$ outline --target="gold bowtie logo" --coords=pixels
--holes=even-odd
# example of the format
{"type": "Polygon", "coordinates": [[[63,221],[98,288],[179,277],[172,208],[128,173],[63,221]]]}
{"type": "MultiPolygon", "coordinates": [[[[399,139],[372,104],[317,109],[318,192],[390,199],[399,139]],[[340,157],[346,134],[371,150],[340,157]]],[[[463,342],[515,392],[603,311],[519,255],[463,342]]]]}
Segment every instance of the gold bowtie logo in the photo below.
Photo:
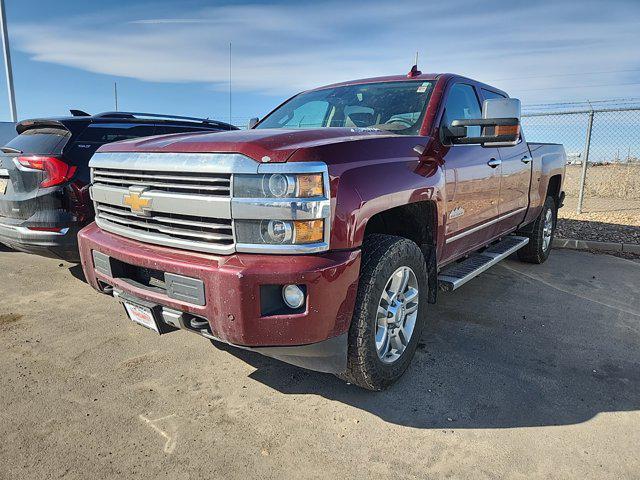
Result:
{"type": "Polygon", "coordinates": [[[149,209],[152,200],[149,198],[142,198],[141,195],[143,194],[136,192],[130,192],[124,196],[124,204],[130,207],[131,211],[135,213],[143,213],[145,209],[149,209]]]}

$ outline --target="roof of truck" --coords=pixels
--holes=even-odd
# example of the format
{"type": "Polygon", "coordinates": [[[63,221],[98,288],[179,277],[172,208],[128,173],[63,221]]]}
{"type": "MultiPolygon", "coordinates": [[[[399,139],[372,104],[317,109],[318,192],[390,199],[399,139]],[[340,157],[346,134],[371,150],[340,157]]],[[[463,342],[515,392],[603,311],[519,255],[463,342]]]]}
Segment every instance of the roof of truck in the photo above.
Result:
{"type": "Polygon", "coordinates": [[[340,82],[311,89],[310,91],[336,87],[361,84],[374,83],[401,81],[432,81],[437,79],[443,74],[425,73],[420,73],[422,74],[410,77],[406,75],[398,75],[374,77],[352,80],[340,82]]]}
{"type": "Polygon", "coordinates": [[[496,91],[507,95],[505,92],[497,88],[474,79],[457,74],[449,73],[421,73],[412,77],[406,74],[402,75],[397,75],[373,77],[346,81],[323,86],[308,90],[310,91],[323,90],[323,89],[346,86],[353,85],[358,85],[372,83],[394,82],[403,81],[433,81],[441,79],[447,80],[453,78],[465,81],[465,80],[484,88],[496,91]]]}

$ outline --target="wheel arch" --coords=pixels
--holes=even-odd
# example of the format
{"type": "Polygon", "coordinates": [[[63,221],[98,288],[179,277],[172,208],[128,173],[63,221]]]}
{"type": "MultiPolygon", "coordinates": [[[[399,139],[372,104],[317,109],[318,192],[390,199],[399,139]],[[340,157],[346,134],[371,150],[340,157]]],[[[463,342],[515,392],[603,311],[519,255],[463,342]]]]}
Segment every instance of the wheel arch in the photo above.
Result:
{"type": "Polygon", "coordinates": [[[547,185],[547,189],[545,198],[549,196],[553,198],[556,203],[556,207],[559,207],[561,202],[561,196],[562,174],[556,174],[550,177],[547,185]]]}
{"type": "Polygon", "coordinates": [[[397,236],[409,239],[418,245],[423,254],[427,269],[429,289],[428,298],[428,303],[435,303],[437,298],[437,249],[438,227],[438,204],[432,200],[423,200],[396,206],[380,211],[369,217],[364,229],[363,238],[373,234],[384,234],[397,236]]]}

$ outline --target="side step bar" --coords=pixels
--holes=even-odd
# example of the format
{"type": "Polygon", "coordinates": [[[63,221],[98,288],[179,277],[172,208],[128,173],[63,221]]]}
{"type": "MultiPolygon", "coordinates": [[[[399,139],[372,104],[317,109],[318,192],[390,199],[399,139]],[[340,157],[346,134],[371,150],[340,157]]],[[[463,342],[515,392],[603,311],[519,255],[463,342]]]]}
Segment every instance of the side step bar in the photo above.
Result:
{"type": "Polygon", "coordinates": [[[447,292],[455,290],[467,282],[518,250],[528,244],[530,238],[517,236],[508,236],[499,242],[491,246],[482,252],[473,254],[466,259],[458,263],[453,264],[444,268],[438,275],[438,283],[440,289],[447,292]]]}

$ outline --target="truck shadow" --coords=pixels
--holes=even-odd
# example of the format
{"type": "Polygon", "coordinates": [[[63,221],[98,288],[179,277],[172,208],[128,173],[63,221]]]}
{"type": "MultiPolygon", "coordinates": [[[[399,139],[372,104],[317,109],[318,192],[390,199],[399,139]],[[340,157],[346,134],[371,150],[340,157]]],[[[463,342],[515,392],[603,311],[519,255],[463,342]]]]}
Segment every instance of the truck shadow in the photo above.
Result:
{"type": "MultiPolygon", "coordinates": [[[[509,261],[507,267],[497,267],[452,294],[441,295],[437,305],[430,307],[430,322],[420,342],[413,363],[400,381],[385,392],[368,392],[345,383],[332,376],[303,370],[254,353],[224,346],[219,347],[257,368],[249,377],[285,394],[306,394],[319,395],[366,411],[394,424],[419,428],[501,428],[573,424],[589,420],[601,412],[640,410],[640,332],[637,327],[640,318],[639,309],[622,311],[616,307],[586,300],[584,296],[562,291],[569,282],[563,282],[557,289],[547,281],[541,282],[517,271],[519,263],[509,261]]],[[[554,256],[575,258],[576,252],[565,252],[554,256]]],[[[558,262],[556,269],[569,266],[558,262]]]]}
{"type": "Polygon", "coordinates": [[[68,268],[69,271],[72,276],[78,280],[79,280],[84,283],[87,283],[83,270],[82,265],[80,264],[74,264],[68,268]]]}

